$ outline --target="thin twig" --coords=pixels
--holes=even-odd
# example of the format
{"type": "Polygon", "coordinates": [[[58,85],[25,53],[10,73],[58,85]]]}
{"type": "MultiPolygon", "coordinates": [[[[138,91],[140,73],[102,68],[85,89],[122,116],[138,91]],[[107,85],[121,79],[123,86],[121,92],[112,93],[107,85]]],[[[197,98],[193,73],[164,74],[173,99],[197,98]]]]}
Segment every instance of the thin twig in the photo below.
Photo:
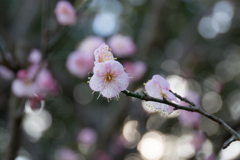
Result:
{"type": "Polygon", "coordinates": [[[237,141],[237,139],[233,136],[224,143],[222,148],[224,149],[228,147],[232,142],[237,141]]]}
{"type": "MultiPolygon", "coordinates": [[[[193,112],[197,112],[210,119],[216,122],[220,125],[226,130],[233,135],[233,138],[232,138],[224,143],[223,148],[225,148],[230,145],[233,141],[240,140],[240,135],[225,122],[221,119],[213,115],[208,113],[199,107],[195,105],[196,104],[189,106],[191,107],[179,105],[171,102],[166,99],[160,99],[152,97],[146,94],[141,95],[138,93],[132,92],[127,90],[121,91],[128,96],[134,97],[143,100],[148,101],[152,101],[166,104],[171,106],[175,108],[175,110],[182,109],[180,110],[185,110],[193,112]]],[[[178,98],[187,102],[193,103],[191,102],[185,98],[181,97],[181,96],[174,93],[178,98]]]]}

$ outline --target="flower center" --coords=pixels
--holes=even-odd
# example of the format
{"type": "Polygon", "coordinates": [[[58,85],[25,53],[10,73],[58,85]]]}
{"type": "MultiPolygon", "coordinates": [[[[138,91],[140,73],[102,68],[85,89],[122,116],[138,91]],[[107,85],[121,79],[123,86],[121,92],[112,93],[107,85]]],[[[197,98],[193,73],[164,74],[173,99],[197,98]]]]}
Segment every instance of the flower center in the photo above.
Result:
{"type": "Polygon", "coordinates": [[[105,78],[106,83],[107,82],[111,82],[113,78],[112,75],[106,75],[105,78]]]}

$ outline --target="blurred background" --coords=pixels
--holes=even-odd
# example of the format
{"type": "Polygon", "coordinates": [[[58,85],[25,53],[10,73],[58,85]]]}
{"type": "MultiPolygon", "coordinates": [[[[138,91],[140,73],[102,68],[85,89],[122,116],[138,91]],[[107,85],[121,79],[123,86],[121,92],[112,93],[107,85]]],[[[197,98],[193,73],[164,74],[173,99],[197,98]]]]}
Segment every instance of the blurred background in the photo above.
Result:
{"type": "MultiPolygon", "coordinates": [[[[0,157],[3,158],[11,138],[8,128],[11,111],[8,106],[12,104],[12,97],[18,97],[14,91],[12,83],[19,78],[19,70],[30,68],[29,56],[34,49],[41,50],[43,59],[47,59],[47,68],[55,79],[59,95],[49,96],[41,100],[37,109],[26,102],[19,137],[21,141],[16,160],[143,160],[174,160],[203,159],[210,160],[219,159],[223,160],[240,159],[240,142],[234,142],[226,149],[221,149],[222,145],[231,135],[224,130],[216,123],[198,114],[185,111],[175,111],[167,117],[151,108],[149,103],[120,94],[120,101],[114,99],[108,103],[107,99],[100,97],[97,101],[98,93],[93,94],[88,83],[88,73],[93,69],[93,52],[104,42],[110,46],[114,55],[124,66],[132,78],[128,90],[141,92],[145,90],[143,83],[148,81],[155,74],[159,74],[166,78],[171,86],[171,90],[191,100],[208,112],[221,118],[237,131],[240,129],[240,82],[240,2],[236,0],[109,0],[70,0],[69,4],[73,6],[76,12],[73,16],[73,23],[64,22],[70,18],[66,18],[61,22],[56,7],[59,1],[55,0],[0,0],[0,46],[1,50],[0,69],[0,157]]],[[[67,5],[59,12],[66,13],[70,12],[67,5]]],[[[188,104],[181,102],[182,106],[188,104]]]]}

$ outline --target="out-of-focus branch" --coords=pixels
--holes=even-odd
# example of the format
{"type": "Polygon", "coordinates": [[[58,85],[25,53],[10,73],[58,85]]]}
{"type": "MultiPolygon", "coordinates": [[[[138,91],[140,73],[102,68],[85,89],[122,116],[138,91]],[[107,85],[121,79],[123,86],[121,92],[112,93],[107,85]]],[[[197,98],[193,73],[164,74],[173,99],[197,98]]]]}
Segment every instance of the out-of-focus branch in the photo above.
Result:
{"type": "Polygon", "coordinates": [[[17,154],[17,152],[20,146],[20,144],[21,138],[20,140],[21,135],[21,131],[20,127],[21,125],[23,112],[24,108],[24,104],[26,99],[22,98],[18,98],[12,94],[9,100],[9,115],[8,120],[9,118],[9,125],[8,123],[9,130],[10,140],[8,148],[6,155],[6,160],[14,160],[17,154]]]}
{"type": "MultiPolygon", "coordinates": [[[[210,119],[216,122],[220,125],[226,130],[230,133],[231,133],[233,137],[229,139],[229,140],[224,143],[223,148],[227,148],[232,142],[237,140],[240,141],[240,135],[232,128],[225,122],[221,119],[213,115],[208,113],[199,107],[195,105],[191,105],[190,103],[190,107],[179,105],[171,102],[164,98],[162,99],[155,98],[150,96],[146,94],[139,94],[137,91],[137,93],[126,90],[125,91],[121,91],[128,96],[134,97],[143,100],[148,101],[152,101],[166,104],[171,106],[175,108],[175,110],[182,109],[180,110],[185,110],[193,112],[197,112],[210,119]]],[[[182,97],[174,93],[176,95],[177,95],[180,100],[188,101],[191,103],[190,101],[185,98],[182,97]]]]}

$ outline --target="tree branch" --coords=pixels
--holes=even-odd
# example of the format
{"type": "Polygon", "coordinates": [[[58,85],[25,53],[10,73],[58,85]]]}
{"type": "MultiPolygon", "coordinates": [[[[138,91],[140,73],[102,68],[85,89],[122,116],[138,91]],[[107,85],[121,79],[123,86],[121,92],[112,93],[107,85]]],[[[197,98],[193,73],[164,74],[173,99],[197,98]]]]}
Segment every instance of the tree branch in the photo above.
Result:
{"type": "Polygon", "coordinates": [[[216,122],[220,125],[231,134],[232,134],[233,137],[232,137],[224,143],[223,148],[224,149],[228,147],[233,141],[240,141],[240,135],[232,128],[225,122],[221,119],[213,115],[208,113],[199,107],[197,106],[192,102],[191,102],[187,99],[180,96],[175,93],[171,92],[175,95],[181,100],[186,102],[190,104],[190,107],[186,106],[179,105],[171,102],[164,98],[162,99],[155,98],[145,94],[142,95],[137,92],[132,92],[127,90],[121,91],[128,96],[134,97],[143,100],[148,101],[152,101],[166,104],[171,106],[175,108],[175,110],[182,109],[180,110],[185,110],[193,112],[197,112],[210,119],[216,122]]]}

